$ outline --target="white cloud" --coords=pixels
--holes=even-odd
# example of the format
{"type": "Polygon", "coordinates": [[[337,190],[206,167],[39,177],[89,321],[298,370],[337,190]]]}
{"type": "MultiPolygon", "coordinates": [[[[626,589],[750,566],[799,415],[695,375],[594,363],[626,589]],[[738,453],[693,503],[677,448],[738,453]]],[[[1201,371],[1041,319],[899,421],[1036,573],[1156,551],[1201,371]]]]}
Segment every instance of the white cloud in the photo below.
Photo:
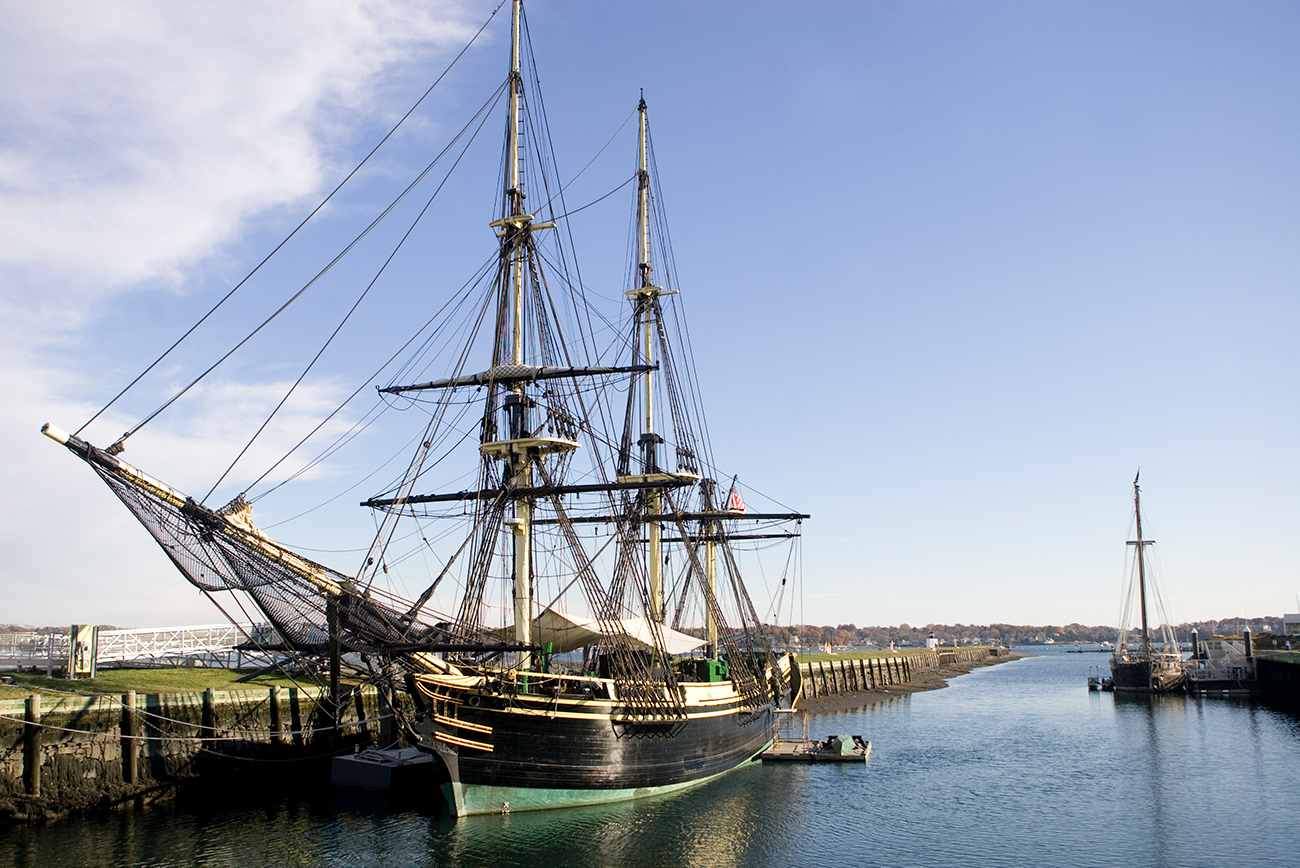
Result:
{"type": "Polygon", "coordinates": [[[153,3],[65,2],[9,3],[0,45],[0,74],[8,84],[0,97],[6,132],[0,134],[0,265],[48,280],[62,277],[83,298],[147,279],[177,280],[183,267],[217,250],[252,214],[317,193],[327,164],[330,109],[362,107],[387,67],[421,49],[462,43],[472,32],[459,5],[440,4],[436,13],[423,4],[395,2],[153,3]]]}
{"type": "MultiPolygon", "coordinates": [[[[338,172],[347,127],[337,121],[339,113],[389,113],[407,108],[374,98],[400,74],[400,65],[433,52],[447,60],[478,29],[488,9],[467,3],[332,0],[198,3],[53,0],[3,3],[0,50],[0,224],[0,378],[7,386],[0,408],[0,445],[8,462],[0,483],[0,545],[7,554],[0,572],[0,623],[207,623],[220,618],[183,580],[129,514],[83,466],[37,433],[43,420],[72,428],[96,409],[69,396],[87,394],[106,400],[123,382],[100,383],[101,372],[79,368],[76,349],[100,324],[97,311],[116,294],[148,286],[175,286],[215,257],[267,209],[312,201],[338,172]]],[[[288,384],[269,381],[235,385],[212,383],[186,400],[184,432],[161,423],[148,429],[149,468],[177,486],[211,484],[256,426],[239,422],[265,413],[288,384]],[[239,418],[208,409],[236,392],[239,418]]],[[[255,448],[249,463],[264,468],[307,428],[321,406],[335,407],[340,385],[320,382],[302,388],[274,434],[255,448]]]]}

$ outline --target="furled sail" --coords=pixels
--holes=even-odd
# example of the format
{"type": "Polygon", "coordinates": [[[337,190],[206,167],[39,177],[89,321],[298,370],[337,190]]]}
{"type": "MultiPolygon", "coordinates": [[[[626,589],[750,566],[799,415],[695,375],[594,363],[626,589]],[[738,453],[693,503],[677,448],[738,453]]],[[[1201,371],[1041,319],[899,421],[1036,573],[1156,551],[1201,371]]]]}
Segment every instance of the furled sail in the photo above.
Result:
{"type": "MultiPolygon", "coordinates": [[[[542,611],[533,621],[533,636],[536,643],[543,647],[550,646],[552,653],[565,653],[599,642],[604,638],[619,638],[633,646],[651,650],[656,649],[655,632],[646,618],[629,618],[619,619],[603,624],[599,620],[578,618],[553,608],[549,608],[542,611]]],[[[707,641],[666,627],[660,627],[665,647],[669,654],[676,655],[688,654],[704,646],[707,641]]],[[[514,636],[515,629],[513,625],[491,632],[493,636],[506,643],[514,636]]]]}

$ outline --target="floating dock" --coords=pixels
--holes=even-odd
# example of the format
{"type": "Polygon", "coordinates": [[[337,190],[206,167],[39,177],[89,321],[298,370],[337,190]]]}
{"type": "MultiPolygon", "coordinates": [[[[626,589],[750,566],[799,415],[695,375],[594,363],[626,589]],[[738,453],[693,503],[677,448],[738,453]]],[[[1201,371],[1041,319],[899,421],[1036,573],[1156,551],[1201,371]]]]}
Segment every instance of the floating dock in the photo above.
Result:
{"type": "Polygon", "coordinates": [[[835,736],[823,741],[800,740],[790,741],[776,741],[769,750],[762,754],[762,760],[766,762],[839,763],[865,763],[871,754],[871,742],[859,736],[835,736]]]}

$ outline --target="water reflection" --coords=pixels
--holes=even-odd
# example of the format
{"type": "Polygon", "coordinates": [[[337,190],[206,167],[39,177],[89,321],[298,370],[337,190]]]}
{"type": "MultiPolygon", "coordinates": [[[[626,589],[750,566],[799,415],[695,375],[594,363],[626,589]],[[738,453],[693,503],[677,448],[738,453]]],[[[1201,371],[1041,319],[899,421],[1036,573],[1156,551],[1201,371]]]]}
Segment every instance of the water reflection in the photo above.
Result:
{"type": "Polygon", "coordinates": [[[441,821],[431,826],[428,839],[430,864],[454,866],[481,864],[484,853],[493,853],[496,865],[536,865],[739,866],[763,864],[781,850],[792,831],[783,820],[790,812],[773,811],[765,782],[767,769],[756,765],[743,768],[712,784],[694,791],[638,801],[560,811],[515,813],[503,816],[472,817],[457,821],[441,821]]]}

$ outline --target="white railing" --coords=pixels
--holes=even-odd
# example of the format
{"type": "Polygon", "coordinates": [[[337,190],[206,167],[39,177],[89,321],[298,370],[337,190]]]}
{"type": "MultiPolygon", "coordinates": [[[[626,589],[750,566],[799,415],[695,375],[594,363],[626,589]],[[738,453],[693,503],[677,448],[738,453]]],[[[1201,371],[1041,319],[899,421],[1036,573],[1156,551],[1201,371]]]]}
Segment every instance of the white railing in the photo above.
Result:
{"type": "MultiPolygon", "coordinates": [[[[260,657],[257,652],[237,652],[235,647],[247,643],[250,635],[260,645],[275,645],[281,640],[270,625],[222,624],[212,625],[98,631],[96,665],[132,664],[201,659],[211,665],[227,665],[220,661],[260,657]]],[[[0,667],[41,667],[66,663],[70,648],[69,632],[49,633],[22,632],[0,634],[0,667]]]]}
{"type": "Polygon", "coordinates": [[[45,666],[47,660],[66,660],[69,652],[69,634],[65,632],[55,633],[17,632],[0,634],[0,665],[17,666],[45,666]]]}
{"type": "MultiPolygon", "coordinates": [[[[231,624],[163,628],[153,628],[122,630],[101,630],[98,635],[97,663],[144,661],[187,656],[204,652],[228,650],[244,641],[244,634],[239,627],[231,624]]],[[[249,625],[243,625],[244,630],[250,629],[249,625]]]]}

